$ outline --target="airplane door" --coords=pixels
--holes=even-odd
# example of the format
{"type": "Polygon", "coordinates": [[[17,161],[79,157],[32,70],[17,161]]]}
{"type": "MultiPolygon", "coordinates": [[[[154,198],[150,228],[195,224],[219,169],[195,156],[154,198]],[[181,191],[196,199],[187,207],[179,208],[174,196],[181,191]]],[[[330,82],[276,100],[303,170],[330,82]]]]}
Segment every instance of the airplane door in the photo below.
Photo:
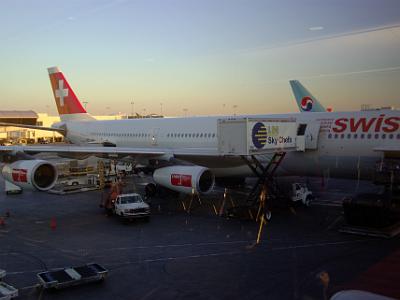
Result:
{"type": "Polygon", "coordinates": [[[320,123],[314,122],[310,122],[312,123],[307,123],[307,126],[305,132],[305,147],[306,151],[307,149],[314,150],[318,148],[318,140],[320,127],[320,123]]]}
{"type": "Polygon", "coordinates": [[[150,141],[151,145],[156,146],[158,143],[158,136],[160,129],[161,128],[152,128],[150,132],[150,141]]]}

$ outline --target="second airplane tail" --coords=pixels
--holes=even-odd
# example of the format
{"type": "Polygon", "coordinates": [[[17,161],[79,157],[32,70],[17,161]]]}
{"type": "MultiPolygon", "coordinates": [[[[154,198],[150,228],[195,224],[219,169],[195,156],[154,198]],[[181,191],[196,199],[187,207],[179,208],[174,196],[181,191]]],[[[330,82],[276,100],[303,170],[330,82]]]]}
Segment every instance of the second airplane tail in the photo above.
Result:
{"type": "Polygon", "coordinates": [[[75,120],[79,121],[88,120],[93,120],[94,118],[89,114],[86,111],[70,86],[65,77],[58,67],[49,67],[48,71],[53,92],[54,97],[61,120],[62,121],[70,121],[75,120]]]}
{"type": "Polygon", "coordinates": [[[314,96],[297,80],[289,80],[290,84],[298,106],[300,111],[303,112],[325,112],[326,110],[314,96]]]}

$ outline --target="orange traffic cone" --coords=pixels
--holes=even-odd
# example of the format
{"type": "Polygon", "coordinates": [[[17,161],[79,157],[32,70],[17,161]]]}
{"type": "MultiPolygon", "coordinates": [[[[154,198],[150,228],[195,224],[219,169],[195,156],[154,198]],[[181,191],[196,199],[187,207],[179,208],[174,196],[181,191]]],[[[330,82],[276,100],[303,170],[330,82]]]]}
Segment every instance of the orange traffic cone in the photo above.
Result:
{"type": "Polygon", "coordinates": [[[55,230],[57,226],[56,221],[57,220],[53,217],[50,222],[50,228],[53,230],[55,230]]]}
{"type": "Polygon", "coordinates": [[[6,225],[5,222],[4,218],[0,217],[0,226],[2,227],[6,225]]]}

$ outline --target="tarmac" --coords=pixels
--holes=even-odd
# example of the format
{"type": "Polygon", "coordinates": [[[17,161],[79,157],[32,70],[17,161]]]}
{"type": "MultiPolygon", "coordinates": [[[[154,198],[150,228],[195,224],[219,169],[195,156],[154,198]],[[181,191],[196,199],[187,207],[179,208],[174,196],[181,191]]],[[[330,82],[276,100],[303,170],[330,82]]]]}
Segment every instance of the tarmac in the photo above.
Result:
{"type": "MultiPolygon", "coordinates": [[[[213,206],[220,205],[223,194],[219,189],[211,197],[193,201],[191,214],[183,210],[182,199],[170,196],[166,199],[154,199],[150,223],[140,221],[124,224],[117,217],[107,217],[99,205],[105,194],[101,190],[65,195],[26,191],[18,195],[6,195],[0,192],[0,214],[4,217],[5,225],[0,226],[0,268],[8,271],[5,281],[19,289],[19,299],[233,299],[323,299],[353,281],[372,266],[400,249],[400,238],[384,239],[339,233],[338,229],[343,220],[340,202],[343,195],[373,188],[367,183],[342,180],[321,184],[317,179],[310,182],[318,198],[309,209],[298,205],[293,209],[279,209],[273,212],[272,220],[264,226],[261,243],[254,247],[259,227],[254,221],[216,216],[213,206]],[[109,270],[108,278],[101,284],[90,284],[57,291],[44,291],[37,288],[38,281],[36,274],[45,270],[84,264],[92,262],[99,263],[109,270]],[[329,285],[325,290],[319,278],[321,272],[327,272],[330,278],[329,285]]],[[[235,197],[244,197],[244,193],[237,193],[235,197]]],[[[5,183],[0,179],[0,188],[5,183]]],[[[146,179],[133,179],[140,182],[146,179]]]]}

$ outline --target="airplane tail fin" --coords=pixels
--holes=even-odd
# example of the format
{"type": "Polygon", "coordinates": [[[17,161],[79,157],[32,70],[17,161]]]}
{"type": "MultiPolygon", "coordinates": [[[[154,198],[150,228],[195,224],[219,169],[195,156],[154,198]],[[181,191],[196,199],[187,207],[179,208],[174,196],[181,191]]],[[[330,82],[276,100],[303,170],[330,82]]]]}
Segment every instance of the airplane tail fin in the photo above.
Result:
{"type": "Polygon", "coordinates": [[[300,111],[303,112],[325,112],[326,110],[314,96],[297,80],[289,80],[294,95],[298,106],[300,111]]]}
{"type": "Polygon", "coordinates": [[[52,88],[55,101],[57,106],[58,112],[62,121],[71,121],[75,120],[77,121],[94,120],[94,118],[89,114],[86,111],[70,86],[65,77],[58,67],[49,67],[48,71],[52,88]]]}

